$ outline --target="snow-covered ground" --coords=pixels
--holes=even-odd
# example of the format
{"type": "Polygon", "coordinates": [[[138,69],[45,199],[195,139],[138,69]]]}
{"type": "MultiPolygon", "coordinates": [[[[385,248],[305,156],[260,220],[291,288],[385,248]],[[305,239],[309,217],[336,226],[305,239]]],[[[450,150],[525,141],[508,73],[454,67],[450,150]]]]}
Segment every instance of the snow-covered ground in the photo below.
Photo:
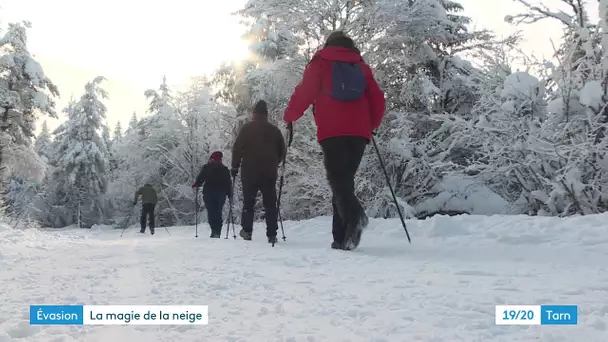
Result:
{"type": "Polygon", "coordinates": [[[12,230],[4,224],[0,231],[0,341],[102,341],[106,342],[201,341],[331,341],[447,341],[608,341],[608,214],[565,219],[518,216],[476,216],[436,217],[422,221],[408,221],[413,243],[409,245],[398,220],[373,220],[358,250],[350,252],[330,250],[329,218],[286,223],[287,240],[272,248],[266,243],[262,226],[257,226],[252,242],[232,239],[209,240],[207,225],[200,227],[200,238],[194,239],[194,227],[170,228],[171,236],[162,227],[155,236],[137,234],[134,226],[120,239],[120,230],[101,228],[89,230],[12,230]],[[209,305],[209,326],[29,326],[29,304],[138,304],[209,305]],[[494,307],[498,304],[575,304],[579,306],[579,324],[575,326],[495,326],[494,307]]]}

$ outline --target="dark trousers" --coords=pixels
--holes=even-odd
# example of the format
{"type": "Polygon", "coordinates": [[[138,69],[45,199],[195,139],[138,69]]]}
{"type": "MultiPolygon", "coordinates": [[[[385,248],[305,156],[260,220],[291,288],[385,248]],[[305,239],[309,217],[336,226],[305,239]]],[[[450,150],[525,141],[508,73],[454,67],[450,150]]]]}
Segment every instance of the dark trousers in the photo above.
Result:
{"type": "Polygon", "coordinates": [[[344,136],[325,139],[320,142],[324,155],[324,162],[328,181],[333,194],[332,199],[333,214],[332,231],[334,241],[340,243],[344,242],[347,229],[355,227],[357,225],[364,214],[364,209],[355,194],[355,188],[354,179],[364,153],[368,140],[362,137],[350,136],[344,136]]]}
{"type": "Polygon", "coordinates": [[[226,194],[223,192],[209,192],[203,194],[203,199],[205,206],[207,210],[208,218],[208,222],[211,228],[212,234],[221,234],[221,231],[223,222],[222,213],[226,198],[226,194]]]}
{"type": "Polygon", "coordinates": [[[277,177],[276,176],[263,178],[257,180],[247,179],[242,179],[243,195],[243,208],[241,220],[241,223],[243,230],[251,234],[253,230],[254,207],[258,191],[262,192],[263,204],[265,211],[265,219],[267,228],[266,237],[276,237],[278,228],[277,217],[277,202],[276,183],[277,177]]]}
{"type": "Polygon", "coordinates": [[[141,218],[140,219],[141,228],[141,232],[145,232],[146,226],[146,220],[148,217],[150,230],[153,234],[155,226],[155,222],[154,218],[155,216],[154,212],[155,208],[155,204],[151,203],[144,203],[142,206],[141,218]]]}

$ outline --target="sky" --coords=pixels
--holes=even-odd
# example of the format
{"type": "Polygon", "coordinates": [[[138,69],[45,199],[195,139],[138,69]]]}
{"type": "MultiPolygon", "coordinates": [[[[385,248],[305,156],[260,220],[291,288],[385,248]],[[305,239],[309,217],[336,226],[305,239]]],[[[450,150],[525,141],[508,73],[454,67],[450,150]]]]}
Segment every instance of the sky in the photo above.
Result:
{"type": "MultiPolygon", "coordinates": [[[[109,99],[105,102],[108,108],[108,123],[112,131],[118,119],[125,127],[135,110],[141,118],[147,107],[144,91],[151,88],[157,89],[165,74],[169,84],[176,85],[182,84],[192,77],[211,71],[225,59],[237,57],[235,51],[246,51],[246,46],[240,40],[241,29],[230,14],[243,5],[244,0],[205,1],[185,0],[159,1],[97,0],[0,0],[0,20],[4,24],[27,19],[33,26],[28,32],[28,45],[30,52],[43,67],[46,74],[59,88],[61,96],[57,103],[58,110],[66,106],[71,96],[79,98],[84,90],[85,83],[100,75],[108,79],[102,86],[109,92],[109,99]]],[[[54,127],[58,122],[49,121],[49,126],[54,127]]]]}
{"type": "MultiPolygon", "coordinates": [[[[64,108],[72,96],[79,98],[87,82],[100,75],[108,79],[102,86],[109,92],[109,99],[105,102],[108,108],[108,124],[112,130],[119,120],[125,128],[134,110],[141,118],[147,107],[147,102],[143,94],[146,89],[157,89],[166,74],[168,84],[175,86],[183,85],[192,77],[211,72],[225,59],[240,59],[246,52],[246,47],[240,40],[242,29],[230,14],[243,6],[245,0],[206,1],[186,0],[159,1],[97,0],[0,0],[0,19],[2,24],[23,20],[29,20],[33,26],[29,31],[28,47],[47,75],[60,88],[61,96],[57,101],[57,110],[64,108]]],[[[559,22],[551,21],[517,27],[504,22],[505,15],[519,13],[524,8],[513,0],[458,0],[465,7],[465,14],[473,18],[473,27],[493,30],[498,36],[505,36],[517,30],[523,30],[525,40],[521,47],[525,52],[539,56],[551,57],[553,51],[551,39],[557,43],[561,34],[559,22]]],[[[591,18],[596,18],[597,6],[596,1],[589,1],[591,18]]],[[[542,0],[548,7],[559,6],[560,0],[542,0]]],[[[51,129],[59,123],[55,120],[47,120],[51,129]]]]}

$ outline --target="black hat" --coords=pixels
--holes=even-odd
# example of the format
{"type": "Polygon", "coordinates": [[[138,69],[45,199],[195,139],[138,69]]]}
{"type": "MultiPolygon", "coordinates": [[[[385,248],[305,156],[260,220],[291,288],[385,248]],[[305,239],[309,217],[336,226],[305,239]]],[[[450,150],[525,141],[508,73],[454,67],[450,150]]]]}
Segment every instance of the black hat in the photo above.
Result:
{"type": "Polygon", "coordinates": [[[266,102],[263,100],[259,100],[256,104],[253,110],[253,113],[257,115],[261,115],[266,116],[268,115],[268,111],[266,102]]]}
{"type": "Polygon", "coordinates": [[[326,39],[326,43],[339,38],[348,38],[348,36],[343,32],[345,31],[334,31],[330,33],[326,39]]]}
{"type": "Polygon", "coordinates": [[[324,48],[331,46],[335,46],[342,47],[354,50],[359,52],[355,45],[353,40],[344,33],[344,31],[334,31],[327,37],[325,43],[324,48]]]}

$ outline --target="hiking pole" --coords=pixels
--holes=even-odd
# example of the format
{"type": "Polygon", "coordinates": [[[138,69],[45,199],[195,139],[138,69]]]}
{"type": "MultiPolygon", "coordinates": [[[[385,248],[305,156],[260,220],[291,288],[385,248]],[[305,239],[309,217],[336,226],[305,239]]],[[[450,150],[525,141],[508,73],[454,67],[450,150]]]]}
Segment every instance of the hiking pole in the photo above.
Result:
{"type": "Polygon", "coordinates": [[[195,238],[198,238],[198,212],[199,208],[198,203],[198,187],[196,187],[195,190],[195,238]]]}
{"type": "Polygon", "coordinates": [[[135,203],[132,207],[132,210],[131,208],[130,213],[123,227],[120,237],[122,237],[127,226],[133,214],[133,210],[135,206],[135,203]]]}
{"type": "MultiPolygon", "coordinates": [[[[228,238],[230,227],[230,223],[234,221],[233,216],[233,203],[234,191],[235,181],[236,177],[234,176],[233,175],[232,180],[231,192],[229,200],[229,209],[227,221],[226,235],[225,239],[229,239],[228,238]]],[[[236,240],[236,236],[235,234],[235,238],[236,240]]]]}
{"type": "MultiPolygon", "coordinates": [[[[165,230],[166,230],[169,235],[171,235],[171,234],[168,229],[164,223],[164,221],[161,222],[163,222],[162,225],[165,230]]],[[[161,221],[160,218],[160,214],[159,217],[159,221],[161,221]]]]}
{"type": "Polygon", "coordinates": [[[388,186],[392,195],[394,203],[397,209],[403,227],[407,236],[409,243],[411,243],[411,239],[407,229],[405,221],[392,186],[385,166],[378,147],[374,137],[375,133],[372,136],[372,141],[377,155],[388,186]]]}
{"type": "Polygon", "coordinates": [[[281,228],[283,241],[286,241],[282,217],[280,209],[281,203],[282,191],[284,183],[284,177],[286,165],[287,154],[288,150],[292,143],[293,139],[293,124],[288,122],[287,127],[287,136],[288,134],[287,144],[283,158],[281,169],[281,173],[279,185],[279,192],[277,200],[277,212],[281,228]]]}
{"type": "Polygon", "coordinates": [[[279,187],[279,192],[277,200],[277,212],[281,229],[282,233],[282,237],[283,241],[286,241],[286,239],[284,231],[283,221],[280,208],[281,204],[281,200],[282,190],[284,183],[284,182],[285,160],[283,160],[280,180],[279,187]]]}
{"type": "MultiPolygon", "coordinates": [[[[236,236],[235,228],[234,215],[231,215],[232,227],[233,233],[233,237],[234,239],[238,238],[236,236]]],[[[234,184],[236,180],[236,176],[234,176],[233,179],[233,184],[234,184]]],[[[234,192],[234,185],[233,187],[233,194],[234,192]]]]}
{"type": "Polygon", "coordinates": [[[229,207],[228,216],[226,222],[227,220],[226,234],[225,239],[228,239],[229,232],[230,228],[230,224],[232,216],[232,199],[229,199],[229,207]]]}
{"type": "Polygon", "coordinates": [[[232,216],[232,223],[233,237],[234,239],[238,238],[236,236],[235,227],[234,216],[232,216]]]}

